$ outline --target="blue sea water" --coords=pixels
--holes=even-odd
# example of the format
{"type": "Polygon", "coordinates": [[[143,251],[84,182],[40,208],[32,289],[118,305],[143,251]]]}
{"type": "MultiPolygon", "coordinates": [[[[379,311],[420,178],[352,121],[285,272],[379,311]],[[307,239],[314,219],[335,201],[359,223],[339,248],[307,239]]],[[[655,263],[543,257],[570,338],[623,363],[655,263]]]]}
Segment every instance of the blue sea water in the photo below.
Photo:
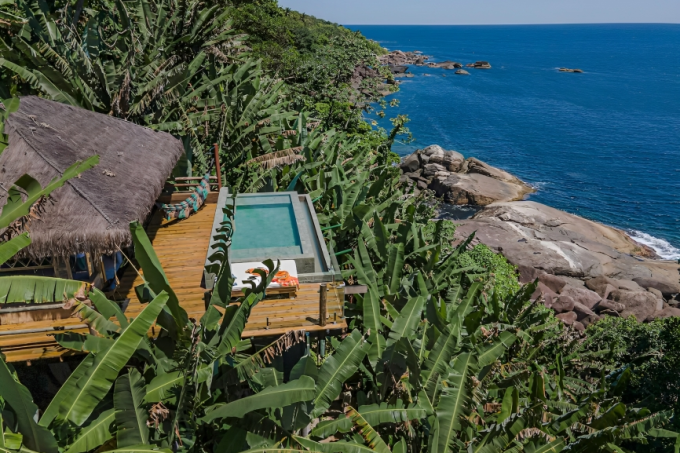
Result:
{"type": "Polygon", "coordinates": [[[673,259],[680,258],[680,25],[633,24],[621,25],[596,25],[451,26],[348,26],[392,50],[421,51],[433,61],[453,60],[466,63],[487,59],[493,67],[489,70],[468,69],[470,76],[454,75],[453,71],[411,66],[415,78],[403,79],[399,93],[388,97],[400,100],[399,107],[386,109],[387,117],[379,122],[382,127],[390,128],[389,118],[401,113],[410,116],[409,128],[417,141],[408,145],[398,144],[393,149],[402,156],[433,143],[483,160],[514,173],[539,189],[530,199],[626,230],[638,240],[655,248],[660,255],[673,259]],[[557,67],[582,68],[583,74],[559,73],[557,67]]]}

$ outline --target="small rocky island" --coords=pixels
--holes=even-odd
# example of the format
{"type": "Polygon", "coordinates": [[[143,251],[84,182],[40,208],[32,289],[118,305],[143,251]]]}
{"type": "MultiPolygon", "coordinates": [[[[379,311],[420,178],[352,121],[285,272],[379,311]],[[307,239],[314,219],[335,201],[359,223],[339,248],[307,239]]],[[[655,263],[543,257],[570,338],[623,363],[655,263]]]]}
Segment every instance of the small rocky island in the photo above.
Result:
{"type": "Polygon", "coordinates": [[[560,73],[561,72],[578,73],[583,73],[584,71],[580,69],[575,69],[567,68],[561,67],[563,68],[558,68],[560,73]]]}
{"type": "Polygon", "coordinates": [[[458,243],[474,233],[474,243],[482,243],[504,256],[518,267],[522,284],[539,279],[539,285],[534,297],[556,312],[558,318],[580,331],[603,316],[634,316],[640,322],[671,316],[680,316],[680,289],[678,262],[658,259],[653,250],[634,241],[625,232],[524,198],[535,190],[514,175],[472,157],[467,158],[455,151],[447,151],[435,144],[403,158],[401,183],[417,192],[431,190],[446,202],[455,205],[472,205],[476,214],[470,218],[457,221],[455,239],[458,243]]]}

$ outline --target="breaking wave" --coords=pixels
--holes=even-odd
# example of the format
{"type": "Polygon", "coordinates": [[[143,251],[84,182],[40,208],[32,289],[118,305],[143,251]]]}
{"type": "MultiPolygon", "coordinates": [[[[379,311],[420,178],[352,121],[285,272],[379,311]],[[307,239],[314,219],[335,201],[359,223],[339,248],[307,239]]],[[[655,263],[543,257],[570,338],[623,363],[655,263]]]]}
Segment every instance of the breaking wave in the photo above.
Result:
{"type": "Polygon", "coordinates": [[[637,230],[630,230],[628,233],[632,239],[651,248],[662,258],[672,260],[680,259],[680,249],[673,246],[667,241],[637,230]]]}

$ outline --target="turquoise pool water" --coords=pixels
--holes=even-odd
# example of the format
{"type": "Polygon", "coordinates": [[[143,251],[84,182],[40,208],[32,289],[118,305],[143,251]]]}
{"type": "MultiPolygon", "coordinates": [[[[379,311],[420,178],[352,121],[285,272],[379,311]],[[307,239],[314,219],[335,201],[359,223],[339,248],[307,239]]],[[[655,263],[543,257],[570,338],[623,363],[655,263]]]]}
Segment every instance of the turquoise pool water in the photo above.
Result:
{"type": "Polygon", "coordinates": [[[258,199],[248,200],[242,204],[239,199],[234,217],[235,227],[231,248],[233,250],[284,248],[289,250],[296,247],[300,250],[300,237],[292,204],[276,202],[286,200],[277,200],[275,196],[270,199],[258,199]]]}

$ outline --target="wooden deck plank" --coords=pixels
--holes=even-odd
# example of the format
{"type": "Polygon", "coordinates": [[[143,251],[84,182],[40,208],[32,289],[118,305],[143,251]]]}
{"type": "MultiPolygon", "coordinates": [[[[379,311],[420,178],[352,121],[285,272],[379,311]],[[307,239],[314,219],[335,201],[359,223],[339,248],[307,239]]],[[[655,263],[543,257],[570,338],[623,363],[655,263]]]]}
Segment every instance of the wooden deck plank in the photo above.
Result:
{"type": "MultiPolygon", "coordinates": [[[[190,318],[199,319],[205,311],[204,295],[205,291],[201,286],[206,255],[210,241],[215,205],[208,204],[186,220],[166,222],[157,213],[146,230],[171,286],[190,318]]],[[[253,308],[242,338],[278,336],[290,330],[304,330],[309,332],[342,331],[347,330],[347,323],[342,319],[344,294],[341,289],[329,288],[327,299],[327,326],[318,326],[319,284],[301,284],[294,297],[279,296],[265,299],[253,308]]],[[[6,356],[8,361],[27,361],[75,354],[60,347],[52,337],[63,330],[31,333],[0,335],[0,349],[6,356]]],[[[125,312],[127,318],[135,317],[147,306],[139,302],[133,289],[144,281],[131,266],[126,270],[114,295],[117,300],[131,299],[125,312]]],[[[56,328],[86,334],[89,329],[77,328],[83,321],[71,318],[57,321],[46,321],[0,326],[0,332],[31,329],[56,328]]],[[[152,332],[158,332],[157,326],[152,332]]]]}

